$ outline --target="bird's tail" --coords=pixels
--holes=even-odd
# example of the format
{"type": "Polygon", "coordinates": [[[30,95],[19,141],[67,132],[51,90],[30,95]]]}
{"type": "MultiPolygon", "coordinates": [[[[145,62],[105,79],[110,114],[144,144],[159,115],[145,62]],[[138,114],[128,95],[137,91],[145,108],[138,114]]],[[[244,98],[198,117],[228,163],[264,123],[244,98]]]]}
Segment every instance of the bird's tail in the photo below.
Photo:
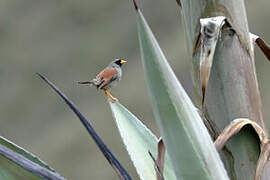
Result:
{"type": "Polygon", "coordinates": [[[85,84],[94,85],[94,82],[92,81],[80,81],[82,82],[78,82],[78,84],[85,84]]]}

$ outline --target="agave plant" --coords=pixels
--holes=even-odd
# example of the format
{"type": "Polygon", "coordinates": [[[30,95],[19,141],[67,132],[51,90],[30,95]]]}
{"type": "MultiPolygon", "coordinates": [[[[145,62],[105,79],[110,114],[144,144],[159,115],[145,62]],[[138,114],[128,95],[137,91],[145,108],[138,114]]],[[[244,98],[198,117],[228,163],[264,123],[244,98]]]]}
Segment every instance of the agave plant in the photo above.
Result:
{"type": "MultiPolygon", "coordinates": [[[[193,65],[193,74],[196,107],[190,99],[178,80],[167,61],[143,15],[137,4],[133,1],[136,12],[139,41],[143,67],[151,100],[155,118],[162,137],[159,139],[128,110],[118,102],[109,102],[117,126],[122,139],[141,180],[160,179],[201,179],[205,180],[228,179],[267,179],[270,173],[267,169],[269,156],[269,142],[261,110],[261,102],[256,78],[253,52],[254,44],[258,44],[268,58],[270,50],[263,40],[257,36],[249,33],[247,23],[243,1],[201,1],[197,0],[183,1],[176,1],[181,9],[186,27],[186,32],[193,65]]],[[[121,179],[129,179],[132,177],[124,177],[127,172],[118,169],[116,171],[121,179]]]]}
{"type": "Polygon", "coordinates": [[[179,82],[173,72],[140,10],[134,0],[137,17],[138,32],[143,65],[146,79],[156,121],[167,150],[164,164],[160,163],[160,156],[149,165],[152,161],[147,155],[147,149],[141,152],[141,146],[155,152],[160,151],[160,149],[153,150],[141,141],[142,137],[132,133],[135,126],[140,131],[146,128],[134,125],[137,120],[118,103],[110,103],[120,133],[138,173],[142,179],[248,179],[268,179],[270,173],[267,169],[269,156],[269,142],[261,110],[261,102],[255,72],[253,49],[256,42],[269,59],[269,46],[260,38],[249,33],[247,23],[243,1],[201,1],[195,0],[177,2],[182,12],[186,27],[186,32],[189,43],[190,54],[192,55],[194,88],[196,95],[196,105],[200,110],[196,109],[179,82]],[[166,167],[175,170],[169,174],[166,170],[166,167]],[[138,157],[138,150],[143,156],[138,157]],[[140,144],[134,145],[137,140],[140,144]],[[216,151],[220,151],[220,157],[216,151]],[[149,170],[147,175],[145,169],[149,170]],[[165,169],[163,174],[163,165],[165,169]]]}
{"type": "MultiPolygon", "coordinates": [[[[244,4],[242,0],[237,1],[229,0],[176,0],[181,10],[186,28],[189,50],[192,59],[195,96],[195,102],[193,103],[181,85],[169,64],[142,13],[135,1],[133,1],[136,12],[139,42],[143,67],[156,122],[160,131],[161,137],[157,137],[133,114],[119,102],[111,101],[109,103],[114,119],[122,139],[141,180],[191,180],[195,179],[210,180],[244,180],[259,179],[266,180],[270,178],[269,159],[270,146],[266,128],[267,122],[263,119],[261,102],[255,70],[254,61],[254,43],[259,46],[269,60],[270,58],[270,47],[259,37],[249,33],[244,4]]],[[[60,179],[63,178],[45,164],[27,152],[4,140],[5,147],[0,146],[0,153],[24,169],[33,173],[40,178],[47,179],[60,179]],[[32,164],[45,169],[50,176],[38,175],[43,169],[34,173],[32,164]],[[27,157],[20,157],[32,165],[24,166],[22,162],[15,159],[17,153],[27,157]],[[14,149],[15,153],[8,155],[9,149],[14,149]]],[[[65,101],[78,117],[98,146],[121,180],[128,180],[132,178],[99,136],[90,123],[79,111],[73,103],[52,83],[45,77],[39,74],[41,78],[53,88],[65,101]]]]}

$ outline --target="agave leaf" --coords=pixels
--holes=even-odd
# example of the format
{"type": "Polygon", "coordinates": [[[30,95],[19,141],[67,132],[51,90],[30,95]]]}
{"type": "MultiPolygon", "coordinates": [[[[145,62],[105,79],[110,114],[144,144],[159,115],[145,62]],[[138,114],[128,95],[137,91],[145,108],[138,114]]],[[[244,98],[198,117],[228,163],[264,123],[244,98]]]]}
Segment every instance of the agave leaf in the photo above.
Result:
{"type": "MultiPolygon", "coordinates": [[[[153,161],[147,152],[150,151],[157,156],[157,146],[158,142],[157,138],[142,122],[123,106],[117,102],[110,102],[110,106],[113,114],[114,119],[117,125],[119,132],[127,150],[141,180],[152,180],[156,179],[156,174],[153,161]]],[[[171,163],[169,161],[168,156],[165,156],[165,168],[164,175],[166,180],[175,180],[176,178],[174,172],[173,172],[171,163]]]]}
{"type": "Polygon", "coordinates": [[[153,107],[155,117],[163,139],[165,144],[176,175],[178,179],[200,179],[207,180],[209,179],[218,180],[229,179],[209,134],[193,104],[174,74],[165,57],[149,27],[140,10],[137,8],[137,19],[139,39],[143,65],[147,83],[148,89],[153,107]]]}
{"type": "Polygon", "coordinates": [[[38,73],[36,74],[53,89],[65,102],[69,107],[76,115],[86,129],[89,134],[95,142],[98,147],[105,157],[115,171],[119,178],[119,179],[124,180],[132,180],[131,176],[128,173],[122,165],[114,155],[111,151],[106,145],[101,138],[97,133],[91,123],[85,118],[74,104],[51,82],[44,76],[38,73]]]}
{"type": "Polygon", "coordinates": [[[34,155],[21,147],[12,142],[5,138],[0,136],[0,144],[1,144],[10,149],[22,155],[28,159],[46,168],[51,171],[55,172],[55,170],[50,167],[44,162],[34,155]]]}
{"type": "Polygon", "coordinates": [[[8,140],[0,136],[0,179],[11,180],[15,179],[26,180],[45,179],[64,180],[64,178],[62,177],[51,168],[45,163],[35,156],[29,152],[20,147],[8,140]]]}

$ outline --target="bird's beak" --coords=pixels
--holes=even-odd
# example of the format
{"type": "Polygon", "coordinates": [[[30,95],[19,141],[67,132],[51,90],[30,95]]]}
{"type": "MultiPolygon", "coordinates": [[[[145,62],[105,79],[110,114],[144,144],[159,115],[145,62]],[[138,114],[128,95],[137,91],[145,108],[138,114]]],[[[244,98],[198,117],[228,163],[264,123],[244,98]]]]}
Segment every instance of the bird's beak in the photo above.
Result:
{"type": "Polygon", "coordinates": [[[123,60],[122,59],[120,63],[123,64],[127,62],[128,61],[123,60]]]}

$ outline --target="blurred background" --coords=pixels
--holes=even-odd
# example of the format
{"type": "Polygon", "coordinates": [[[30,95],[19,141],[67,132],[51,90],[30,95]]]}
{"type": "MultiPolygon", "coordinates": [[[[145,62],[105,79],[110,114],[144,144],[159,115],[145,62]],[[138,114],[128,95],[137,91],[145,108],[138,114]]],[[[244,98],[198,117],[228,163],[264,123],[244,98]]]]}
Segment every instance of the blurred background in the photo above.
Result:
{"type": "MultiPolygon", "coordinates": [[[[77,80],[88,80],[93,77],[113,59],[119,57],[128,57],[128,63],[123,66],[123,78],[117,87],[112,90],[112,94],[116,97],[151,129],[155,134],[159,135],[155,124],[143,74],[139,51],[135,13],[130,0],[64,0],[0,0],[0,120],[0,135],[12,141],[37,155],[67,179],[104,179],[108,180],[117,179],[117,177],[79,121],[71,111],[55,93],[43,82],[38,78],[35,72],[39,72],[45,75],[61,89],[79,108],[84,115],[90,120],[103,139],[132,175],[134,179],[138,178],[120,138],[116,126],[113,121],[109,107],[102,92],[92,88],[76,85],[77,80]]],[[[179,79],[191,97],[192,95],[191,70],[180,10],[174,0],[169,1],[155,0],[138,0],[139,5],[158,40],[163,50],[179,79]]],[[[250,31],[263,37],[270,44],[270,23],[269,0],[245,0],[250,28],[250,31]]],[[[269,74],[270,64],[259,50],[255,47],[257,71],[266,120],[270,118],[269,74]]]]}

